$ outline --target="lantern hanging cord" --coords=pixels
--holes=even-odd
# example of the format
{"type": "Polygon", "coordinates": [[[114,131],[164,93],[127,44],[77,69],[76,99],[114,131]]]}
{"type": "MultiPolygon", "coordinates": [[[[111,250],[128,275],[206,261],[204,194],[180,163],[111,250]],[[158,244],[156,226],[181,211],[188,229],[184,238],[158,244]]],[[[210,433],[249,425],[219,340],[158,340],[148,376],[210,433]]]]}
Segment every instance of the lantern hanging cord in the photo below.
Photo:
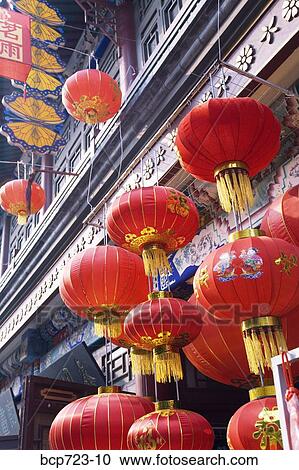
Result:
{"type": "Polygon", "coordinates": [[[219,63],[221,60],[221,46],[220,29],[220,0],[218,0],[217,9],[217,35],[218,51],[218,55],[219,63]]]}

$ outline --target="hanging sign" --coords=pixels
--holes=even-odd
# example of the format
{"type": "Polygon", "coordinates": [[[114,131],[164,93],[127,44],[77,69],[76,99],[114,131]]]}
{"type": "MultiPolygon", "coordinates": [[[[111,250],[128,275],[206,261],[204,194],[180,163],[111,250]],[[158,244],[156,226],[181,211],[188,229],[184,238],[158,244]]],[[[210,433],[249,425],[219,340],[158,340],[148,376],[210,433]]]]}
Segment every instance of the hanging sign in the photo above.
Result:
{"type": "Polygon", "coordinates": [[[28,16],[9,10],[0,7],[0,76],[11,79],[26,81],[31,68],[31,52],[30,23],[30,19],[28,16]]]}

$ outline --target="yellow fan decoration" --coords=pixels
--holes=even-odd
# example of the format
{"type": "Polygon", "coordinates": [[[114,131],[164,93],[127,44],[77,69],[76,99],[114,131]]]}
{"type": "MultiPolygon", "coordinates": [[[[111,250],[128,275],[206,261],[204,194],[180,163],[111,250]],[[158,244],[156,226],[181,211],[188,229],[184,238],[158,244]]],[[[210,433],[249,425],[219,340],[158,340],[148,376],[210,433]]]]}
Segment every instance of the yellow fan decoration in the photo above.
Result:
{"type": "Polygon", "coordinates": [[[54,52],[45,47],[41,47],[41,45],[38,45],[33,39],[32,44],[33,44],[31,49],[32,51],[32,63],[34,66],[47,72],[57,74],[62,73],[65,69],[65,65],[58,55],[54,52]]]}
{"type": "Polygon", "coordinates": [[[60,32],[54,29],[47,25],[36,20],[31,20],[31,34],[32,38],[41,41],[45,42],[48,47],[56,49],[61,45],[64,45],[65,43],[63,36],[60,32]]]}
{"type": "Polygon", "coordinates": [[[45,0],[9,0],[15,6],[17,10],[25,14],[29,15],[42,21],[48,24],[55,26],[61,26],[65,23],[65,19],[57,9],[53,7],[45,0]]]}
{"type": "MultiPolygon", "coordinates": [[[[61,94],[63,84],[60,79],[52,76],[41,70],[32,67],[30,72],[26,81],[26,89],[30,94],[30,92],[35,93],[41,96],[54,98],[58,98],[61,94]]],[[[22,82],[13,80],[12,83],[14,87],[22,89],[24,92],[24,83],[22,82]]]]}
{"type": "Polygon", "coordinates": [[[15,92],[10,95],[4,96],[2,102],[5,108],[17,116],[27,120],[34,121],[55,126],[64,122],[66,118],[66,114],[59,106],[59,105],[48,99],[35,97],[35,94],[27,93],[25,98],[20,92],[15,92]]]}
{"type": "Polygon", "coordinates": [[[24,152],[33,152],[37,154],[44,154],[53,152],[57,152],[60,148],[66,144],[66,141],[56,132],[38,124],[27,122],[22,122],[12,121],[2,126],[0,130],[1,134],[5,136],[10,144],[19,147],[24,152]]]}

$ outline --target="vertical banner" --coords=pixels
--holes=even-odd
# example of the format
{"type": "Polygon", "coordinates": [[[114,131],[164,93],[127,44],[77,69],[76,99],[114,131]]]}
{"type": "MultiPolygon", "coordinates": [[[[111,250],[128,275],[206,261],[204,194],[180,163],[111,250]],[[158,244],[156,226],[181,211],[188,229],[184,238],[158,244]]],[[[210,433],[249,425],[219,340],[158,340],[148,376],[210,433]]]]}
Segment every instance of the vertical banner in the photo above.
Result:
{"type": "Polygon", "coordinates": [[[0,8],[0,76],[7,78],[25,82],[31,69],[31,47],[30,24],[30,17],[13,11],[2,8],[0,8]]]}

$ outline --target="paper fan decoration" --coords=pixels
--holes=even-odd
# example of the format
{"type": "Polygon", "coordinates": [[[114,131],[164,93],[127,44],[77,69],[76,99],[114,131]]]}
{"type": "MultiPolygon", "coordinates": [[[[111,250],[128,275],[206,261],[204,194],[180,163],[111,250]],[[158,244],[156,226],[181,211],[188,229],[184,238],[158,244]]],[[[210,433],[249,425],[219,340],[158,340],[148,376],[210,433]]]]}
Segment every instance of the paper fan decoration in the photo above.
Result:
{"type": "Polygon", "coordinates": [[[8,96],[4,96],[2,102],[3,106],[14,114],[26,120],[28,120],[55,126],[64,122],[66,118],[66,113],[59,106],[48,99],[44,98],[39,98],[31,93],[27,93],[25,100],[23,94],[19,92],[15,92],[8,96]]]}
{"type": "Polygon", "coordinates": [[[58,74],[64,72],[66,66],[57,53],[52,50],[48,47],[46,47],[41,43],[35,40],[32,40],[32,49],[31,47],[32,55],[32,64],[36,67],[50,73],[58,74]]]}
{"type": "Polygon", "coordinates": [[[37,154],[42,154],[56,152],[63,146],[66,144],[66,141],[56,132],[41,125],[27,122],[20,122],[14,121],[4,125],[0,128],[0,132],[5,136],[10,144],[19,147],[24,152],[34,152],[37,154]]]}
{"type": "MultiPolygon", "coordinates": [[[[26,93],[36,93],[42,97],[46,97],[57,98],[61,95],[63,85],[62,78],[52,76],[44,71],[34,68],[32,68],[28,76],[26,83],[26,93]]],[[[19,88],[24,91],[24,82],[12,80],[12,85],[17,88],[19,88]]]]}
{"type": "Polygon", "coordinates": [[[9,0],[12,5],[19,11],[30,16],[46,23],[50,25],[57,26],[61,26],[65,23],[65,19],[60,12],[49,3],[45,0],[9,0]]]}
{"type": "Polygon", "coordinates": [[[36,20],[31,20],[31,37],[36,40],[43,41],[48,47],[56,49],[60,46],[65,44],[64,38],[61,32],[54,29],[47,25],[36,20]]]}

